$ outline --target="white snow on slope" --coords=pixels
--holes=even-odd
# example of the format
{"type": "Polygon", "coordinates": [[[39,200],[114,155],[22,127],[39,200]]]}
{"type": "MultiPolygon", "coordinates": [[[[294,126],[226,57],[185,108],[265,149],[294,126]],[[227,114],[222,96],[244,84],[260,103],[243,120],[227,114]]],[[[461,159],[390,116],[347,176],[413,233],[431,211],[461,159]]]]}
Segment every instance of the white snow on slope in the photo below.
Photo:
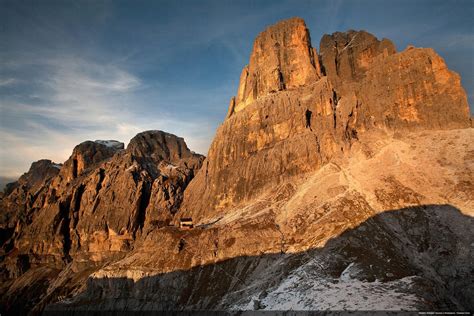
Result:
{"type": "Polygon", "coordinates": [[[124,144],[121,142],[113,140],[96,140],[95,143],[98,143],[106,146],[110,148],[122,149],[124,148],[124,144]]]}
{"type": "Polygon", "coordinates": [[[414,310],[418,299],[416,296],[398,291],[402,288],[409,288],[412,281],[410,277],[395,281],[383,283],[378,281],[374,282],[364,282],[356,280],[338,282],[333,280],[326,280],[322,279],[309,282],[305,282],[297,277],[293,277],[286,280],[273,292],[268,295],[262,302],[266,309],[281,310],[306,310],[310,309],[323,310],[329,309],[334,310],[414,310]],[[302,291],[303,287],[307,287],[307,291],[302,291]]]}
{"type": "Polygon", "coordinates": [[[351,271],[354,267],[354,262],[350,263],[342,273],[341,272],[340,279],[342,281],[350,281],[351,279],[351,271]]]}
{"type": "Polygon", "coordinates": [[[395,310],[416,310],[420,300],[410,289],[414,282],[415,277],[407,277],[389,282],[367,282],[350,278],[350,270],[357,267],[352,263],[345,269],[340,278],[326,278],[314,272],[314,263],[307,263],[294,271],[277,286],[267,290],[267,293],[255,295],[247,302],[238,303],[230,308],[236,310],[252,310],[257,308],[264,310],[395,310]]]}

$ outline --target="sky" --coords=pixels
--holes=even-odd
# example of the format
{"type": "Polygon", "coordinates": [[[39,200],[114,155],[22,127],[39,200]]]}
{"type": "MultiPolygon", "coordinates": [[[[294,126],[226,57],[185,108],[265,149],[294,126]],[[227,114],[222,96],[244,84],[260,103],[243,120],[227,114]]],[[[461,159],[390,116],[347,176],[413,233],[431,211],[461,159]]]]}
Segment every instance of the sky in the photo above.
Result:
{"type": "Polygon", "coordinates": [[[216,0],[176,1],[101,1],[65,0],[19,1],[0,0],[0,176],[17,177],[28,170],[31,162],[45,158],[61,163],[68,158],[74,146],[85,140],[113,139],[128,143],[133,136],[144,130],[159,129],[184,137],[191,150],[206,154],[216,129],[224,120],[230,98],[236,94],[241,69],[248,61],[254,38],[267,26],[289,17],[298,16],[304,18],[310,31],[313,46],[317,48],[323,34],[352,29],[364,29],[380,38],[390,38],[400,52],[408,45],[434,48],[446,61],[450,69],[460,73],[473,113],[474,95],[474,1],[384,1],[376,0],[288,1],[246,0],[236,1],[216,0]]]}

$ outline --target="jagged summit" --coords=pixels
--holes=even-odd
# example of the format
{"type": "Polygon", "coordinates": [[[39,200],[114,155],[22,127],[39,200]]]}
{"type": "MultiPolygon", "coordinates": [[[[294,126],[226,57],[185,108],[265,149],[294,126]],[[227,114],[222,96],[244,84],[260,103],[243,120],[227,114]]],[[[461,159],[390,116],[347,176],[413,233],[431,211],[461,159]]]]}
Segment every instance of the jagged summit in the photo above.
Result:
{"type": "Polygon", "coordinates": [[[321,61],[324,66],[324,72],[332,79],[339,78],[343,83],[341,84],[347,84],[351,81],[357,81],[362,79],[365,73],[377,59],[382,59],[397,52],[395,46],[391,41],[387,39],[378,40],[374,35],[362,30],[360,31],[350,30],[346,32],[336,32],[330,35],[323,35],[320,44],[320,53],[321,61]]]}
{"type": "Polygon", "coordinates": [[[63,178],[67,181],[71,181],[81,175],[85,171],[96,165],[106,159],[110,158],[119,150],[124,149],[124,143],[116,142],[112,147],[100,141],[84,141],[75,147],[72,154],[65,163],[60,173],[63,178]]]}
{"type": "Polygon", "coordinates": [[[29,171],[24,174],[15,182],[7,184],[4,193],[8,195],[16,188],[23,186],[27,190],[34,192],[40,188],[47,181],[58,174],[60,169],[63,165],[55,163],[48,159],[41,159],[31,164],[29,171]]]}
{"type": "Polygon", "coordinates": [[[197,218],[215,215],[254,197],[292,177],[317,170],[326,163],[348,152],[361,133],[370,132],[392,133],[419,130],[465,128],[470,126],[469,109],[466,96],[458,75],[448,69],[443,59],[431,49],[414,48],[397,53],[394,44],[388,39],[379,39],[365,31],[339,32],[322,37],[319,56],[311,45],[309,32],[303,20],[297,17],[274,24],[257,36],[250,57],[249,65],[244,67],[236,97],[232,99],[227,118],[217,132],[204,165],[186,192],[184,202],[186,212],[197,218]]]}
{"type": "Polygon", "coordinates": [[[274,92],[301,86],[317,80],[321,76],[319,63],[316,50],[312,47],[309,32],[303,19],[299,18],[292,18],[280,22],[268,28],[257,36],[254,42],[253,48],[248,65],[242,71],[238,92],[236,97],[231,102],[231,108],[229,114],[240,111],[247,105],[259,97],[274,92]]]}

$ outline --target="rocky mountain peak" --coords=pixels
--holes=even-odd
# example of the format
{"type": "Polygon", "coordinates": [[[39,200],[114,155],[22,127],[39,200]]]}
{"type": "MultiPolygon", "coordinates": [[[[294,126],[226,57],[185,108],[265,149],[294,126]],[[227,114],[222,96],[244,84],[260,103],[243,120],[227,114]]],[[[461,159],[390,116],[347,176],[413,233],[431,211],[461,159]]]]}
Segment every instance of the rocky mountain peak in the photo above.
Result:
{"type": "Polygon", "coordinates": [[[244,67],[240,79],[238,91],[234,101],[231,101],[231,106],[230,115],[243,109],[250,103],[260,97],[271,93],[304,85],[316,80],[320,77],[320,68],[318,59],[316,49],[311,46],[311,41],[309,32],[303,19],[299,18],[293,18],[281,21],[269,27],[258,35],[254,43],[248,66],[244,67]]]}
{"type": "Polygon", "coordinates": [[[127,147],[127,152],[128,152],[137,157],[148,157],[157,161],[166,160],[170,162],[175,162],[184,158],[191,157],[193,154],[187,146],[183,138],[158,130],[150,130],[138,134],[132,139],[127,147]]]}
{"type": "Polygon", "coordinates": [[[135,135],[125,150],[122,143],[110,140],[87,141],[78,145],[62,167],[44,159],[33,164],[10,194],[0,197],[0,311],[20,311],[49,309],[113,310],[136,309],[179,310],[312,309],[386,309],[399,305],[410,310],[405,294],[409,293],[421,310],[472,305],[473,280],[466,277],[472,269],[472,179],[474,143],[467,99],[459,78],[432,49],[410,48],[398,53],[390,40],[380,40],[365,31],[339,32],[322,37],[319,56],[311,45],[310,36],[303,19],[294,18],[274,24],[256,37],[248,66],[243,69],[237,96],[231,99],[228,116],[216,133],[206,158],[189,150],[183,138],[156,129],[135,135]],[[351,293],[360,300],[345,300],[351,293]]]}
{"type": "Polygon", "coordinates": [[[64,164],[64,166],[61,170],[61,175],[68,181],[76,178],[81,175],[83,171],[100,162],[111,157],[119,150],[124,148],[124,144],[117,141],[113,141],[113,146],[105,144],[100,141],[85,141],[75,147],[72,154],[64,164]]]}
{"type": "Polygon", "coordinates": [[[10,194],[14,189],[20,186],[24,186],[25,190],[35,191],[44,184],[44,182],[52,178],[58,174],[60,169],[62,165],[54,163],[50,160],[46,159],[42,159],[32,163],[29,171],[24,174],[15,182],[7,184],[5,191],[6,195],[10,194]]]}
{"type": "Polygon", "coordinates": [[[23,183],[27,183],[29,187],[34,187],[41,184],[45,179],[51,178],[56,175],[57,175],[62,165],[61,164],[57,164],[48,159],[43,159],[32,163],[30,168],[28,172],[20,177],[19,181],[23,183]]]}
{"type": "Polygon", "coordinates": [[[303,19],[294,18],[272,25],[256,37],[249,64],[242,72],[237,96],[231,100],[227,118],[217,132],[208,154],[207,161],[187,189],[183,203],[186,214],[195,218],[206,218],[245,202],[293,177],[315,171],[325,164],[339,158],[349,151],[362,134],[369,131],[387,133],[425,130],[464,128],[470,126],[469,109],[465,92],[457,74],[448,69],[445,61],[431,49],[413,48],[397,53],[394,44],[388,39],[379,40],[375,36],[364,31],[339,32],[322,36],[319,55],[311,46],[310,36],[303,19]]]}
{"type": "Polygon", "coordinates": [[[396,53],[396,49],[393,43],[387,39],[378,40],[375,36],[365,31],[358,31],[350,30],[346,32],[336,32],[330,35],[324,35],[321,40],[320,45],[320,54],[325,74],[334,81],[336,78],[345,83],[356,80],[360,80],[375,61],[396,53]]]}

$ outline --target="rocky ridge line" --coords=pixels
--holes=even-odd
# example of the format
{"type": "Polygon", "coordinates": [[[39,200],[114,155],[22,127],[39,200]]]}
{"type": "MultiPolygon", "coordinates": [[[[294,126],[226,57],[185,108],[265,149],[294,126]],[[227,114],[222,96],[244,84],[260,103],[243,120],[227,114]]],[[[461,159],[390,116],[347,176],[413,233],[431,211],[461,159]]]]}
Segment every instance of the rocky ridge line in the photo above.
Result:
{"type": "Polygon", "coordinates": [[[232,99],[227,117],[217,131],[202,169],[186,191],[183,206],[183,214],[198,219],[212,217],[253,198],[291,177],[315,171],[334,158],[348,153],[353,143],[357,141],[361,133],[381,131],[390,134],[407,131],[465,128],[470,126],[469,106],[459,75],[449,70],[443,59],[431,49],[419,48],[410,48],[397,53],[392,42],[387,39],[380,40],[365,31],[351,31],[322,36],[319,55],[311,45],[309,33],[303,20],[299,18],[292,18],[278,23],[268,28],[256,38],[248,66],[244,67],[237,95],[232,99]]]}

